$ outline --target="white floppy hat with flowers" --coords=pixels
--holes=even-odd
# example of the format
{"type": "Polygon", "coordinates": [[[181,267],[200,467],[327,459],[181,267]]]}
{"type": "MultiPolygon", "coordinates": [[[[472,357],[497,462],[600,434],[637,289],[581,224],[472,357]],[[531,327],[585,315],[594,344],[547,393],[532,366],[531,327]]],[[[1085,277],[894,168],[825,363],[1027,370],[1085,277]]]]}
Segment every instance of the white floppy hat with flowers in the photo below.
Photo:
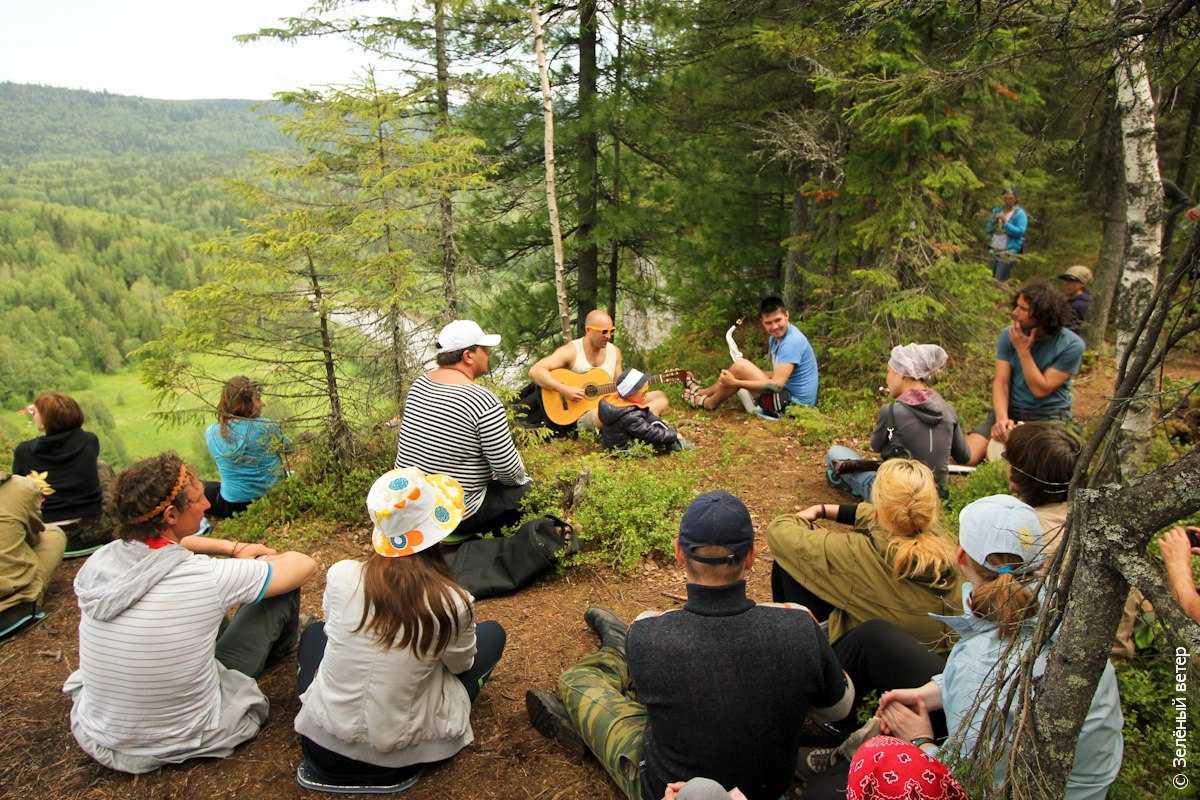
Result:
{"type": "Polygon", "coordinates": [[[376,552],[387,557],[401,557],[415,554],[435,545],[447,537],[460,524],[465,512],[463,489],[456,479],[443,474],[426,474],[416,468],[396,468],[376,479],[368,494],[367,501],[368,512],[374,524],[372,543],[376,552]]]}

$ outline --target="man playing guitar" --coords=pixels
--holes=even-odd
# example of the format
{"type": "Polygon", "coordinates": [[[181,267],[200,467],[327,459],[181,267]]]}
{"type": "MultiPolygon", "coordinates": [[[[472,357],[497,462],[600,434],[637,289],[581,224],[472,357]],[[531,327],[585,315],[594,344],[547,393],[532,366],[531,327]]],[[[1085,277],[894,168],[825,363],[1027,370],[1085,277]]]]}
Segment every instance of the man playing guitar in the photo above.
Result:
{"type": "MultiPolygon", "coordinates": [[[[540,387],[557,391],[569,400],[583,399],[585,395],[583,388],[568,385],[557,380],[549,373],[556,369],[568,369],[579,374],[583,374],[597,368],[603,369],[612,380],[623,371],[622,351],[611,342],[616,330],[612,319],[604,310],[594,309],[588,313],[585,319],[585,335],[559,347],[552,353],[536,362],[530,370],[530,378],[540,387]]],[[[646,406],[657,416],[662,416],[670,403],[664,392],[656,390],[646,393],[646,406]]],[[[586,429],[596,427],[595,411],[588,411],[579,421],[579,426],[586,429]]]]}

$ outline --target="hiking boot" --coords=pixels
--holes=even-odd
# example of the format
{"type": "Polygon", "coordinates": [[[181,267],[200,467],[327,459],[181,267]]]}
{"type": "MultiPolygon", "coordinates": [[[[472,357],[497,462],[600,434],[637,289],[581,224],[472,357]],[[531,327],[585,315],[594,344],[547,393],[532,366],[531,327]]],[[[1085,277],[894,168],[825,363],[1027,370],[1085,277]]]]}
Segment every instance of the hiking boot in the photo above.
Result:
{"type": "Polygon", "coordinates": [[[615,650],[623,657],[625,656],[626,637],[628,625],[611,611],[598,607],[589,607],[584,615],[584,620],[600,639],[601,647],[609,647],[615,650]]]}
{"type": "Polygon", "coordinates": [[[525,701],[527,712],[533,727],[545,737],[554,741],[579,759],[589,751],[568,715],[565,707],[559,698],[552,694],[543,690],[531,689],[526,692],[525,701]]]}
{"type": "Polygon", "coordinates": [[[798,752],[795,770],[796,777],[805,782],[843,762],[850,762],[855,752],[868,740],[880,734],[880,722],[878,717],[872,717],[868,722],[852,733],[838,747],[812,748],[801,748],[798,752]]]}

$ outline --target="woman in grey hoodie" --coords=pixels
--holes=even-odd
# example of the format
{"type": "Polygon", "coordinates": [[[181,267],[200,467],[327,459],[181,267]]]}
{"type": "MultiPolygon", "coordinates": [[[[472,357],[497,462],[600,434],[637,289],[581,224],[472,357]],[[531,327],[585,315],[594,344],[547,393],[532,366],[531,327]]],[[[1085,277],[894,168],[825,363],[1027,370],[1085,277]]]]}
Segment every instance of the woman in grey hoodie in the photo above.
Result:
{"type": "MultiPolygon", "coordinates": [[[[910,344],[893,347],[888,363],[887,388],[894,401],[880,409],[870,443],[871,448],[885,457],[910,457],[926,464],[934,474],[941,496],[946,497],[947,464],[951,458],[957,463],[965,463],[971,456],[955,410],[936,392],[925,383],[944,368],[948,357],[942,347],[930,344],[910,344]]],[[[837,475],[833,469],[833,461],[863,459],[860,454],[848,447],[834,444],[826,454],[827,478],[832,486],[868,500],[876,473],[872,470],[852,471],[837,475]]]]}

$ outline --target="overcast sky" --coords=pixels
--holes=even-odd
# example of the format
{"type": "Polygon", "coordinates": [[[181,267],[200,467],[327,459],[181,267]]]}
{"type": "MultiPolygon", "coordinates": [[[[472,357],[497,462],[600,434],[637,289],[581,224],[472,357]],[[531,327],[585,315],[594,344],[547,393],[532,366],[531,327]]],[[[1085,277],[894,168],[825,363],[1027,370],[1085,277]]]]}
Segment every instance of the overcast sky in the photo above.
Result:
{"type": "MultiPolygon", "coordinates": [[[[278,24],[279,18],[303,15],[311,0],[32,0],[0,0],[0,81],[41,84],[166,99],[231,98],[268,99],[275,91],[348,82],[370,62],[366,55],[339,39],[308,40],[292,45],[271,41],[235,44],[233,36],[278,24]]],[[[372,2],[354,8],[379,11],[409,8],[411,0],[372,2]]]]}

